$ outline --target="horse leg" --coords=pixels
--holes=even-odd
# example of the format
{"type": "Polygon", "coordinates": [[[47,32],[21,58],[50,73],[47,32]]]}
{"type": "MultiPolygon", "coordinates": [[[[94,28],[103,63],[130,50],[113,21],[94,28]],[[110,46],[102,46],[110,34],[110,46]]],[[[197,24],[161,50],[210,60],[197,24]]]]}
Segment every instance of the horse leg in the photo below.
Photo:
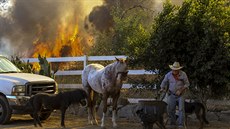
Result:
{"type": "Polygon", "coordinates": [[[105,122],[105,117],[107,110],[107,102],[108,96],[105,92],[105,94],[103,94],[103,100],[102,98],[103,102],[103,115],[101,121],[101,127],[104,128],[105,127],[104,120],[105,122]]]}
{"type": "Polygon", "coordinates": [[[120,93],[119,93],[114,96],[113,97],[113,104],[112,115],[112,119],[113,127],[117,127],[116,121],[117,107],[117,102],[120,95],[120,93]]]}
{"type": "Polygon", "coordinates": [[[65,117],[65,113],[67,108],[62,108],[61,111],[61,127],[64,128],[65,128],[65,122],[64,121],[65,117]]]}
{"type": "Polygon", "coordinates": [[[92,116],[94,120],[94,121],[96,124],[97,125],[98,125],[97,116],[96,118],[97,114],[96,103],[97,103],[98,95],[96,92],[92,91],[93,93],[92,97],[93,95],[92,102],[92,109],[91,113],[92,111],[92,116]]]}
{"type": "Polygon", "coordinates": [[[92,105],[93,107],[92,102],[92,97],[91,99],[92,94],[92,90],[88,84],[87,82],[87,86],[84,86],[85,90],[86,91],[88,95],[87,94],[87,98],[88,104],[87,102],[88,106],[87,104],[88,110],[88,124],[92,124],[93,126],[92,115],[92,105]]]}
{"type": "Polygon", "coordinates": [[[85,71],[83,71],[82,76],[82,83],[83,87],[87,94],[87,99],[88,103],[87,101],[88,113],[88,124],[92,124],[93,126],[92,115],[92,100],[91,95],[92,89],[89,84],[88,81],[87,76],[88,78],[88,73],[85,71]]]}

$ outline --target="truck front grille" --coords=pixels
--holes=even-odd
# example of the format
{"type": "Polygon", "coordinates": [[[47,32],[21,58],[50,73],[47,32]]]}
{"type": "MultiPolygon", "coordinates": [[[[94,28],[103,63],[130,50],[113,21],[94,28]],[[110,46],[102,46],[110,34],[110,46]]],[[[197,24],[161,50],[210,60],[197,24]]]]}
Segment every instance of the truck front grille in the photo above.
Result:
{"type": "Polygon", "coordinates": [[[34,95],[41,92],[45,93],[54,94],[56,90],[56,88],[55,83],[51,82],[52,83],[33,83],[27,84],[26,88],[26,92],[28,92],[25,94],[29,96],[34,95]]]}

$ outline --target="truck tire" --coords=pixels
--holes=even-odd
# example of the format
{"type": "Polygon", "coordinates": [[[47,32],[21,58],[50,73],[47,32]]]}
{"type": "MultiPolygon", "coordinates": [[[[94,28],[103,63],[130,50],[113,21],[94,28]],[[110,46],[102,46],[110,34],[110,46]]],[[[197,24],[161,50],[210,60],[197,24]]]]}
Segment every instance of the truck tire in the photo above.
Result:
{"type": "Polygon", "coordinates": [[[0,124],[5,124],[9,122],[11,117],[12,111],[12,109],[11,109],[7,100],[4,96],[0,96],[0,124]]]}

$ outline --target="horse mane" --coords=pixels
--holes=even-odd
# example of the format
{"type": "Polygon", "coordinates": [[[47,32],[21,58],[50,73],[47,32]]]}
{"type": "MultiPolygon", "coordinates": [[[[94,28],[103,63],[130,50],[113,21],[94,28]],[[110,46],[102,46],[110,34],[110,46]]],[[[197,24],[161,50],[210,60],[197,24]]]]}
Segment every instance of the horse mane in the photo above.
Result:
{"type": "Polygon", "coordinates": [[[118,72],[118,70],[117,72],[115,68],[117,67],[115,66],[119,64],[117,63],[126,63],[126,60],[124,59],[120,59],[116,58],[116,61],[110,64],[105,67],[105,74],[110,74],[110,77],[112,75],[116,75],[118,72]],[[114,73],[115,71],[115,74],[114,73]]]}
{"type": "Polygon", "coordinates": [[[112,80],[116,78],[116,75],[117,73],[115,73],[116,71],[115,71],[115,67],[114,67],[116,65],[117,62],[114,62],[110,64],[105,67],[104,71],[106,72],[104,74],[105,74],[105,76],[108,79],[112,80]],[[115,73],[115,74],[114,74],[115,73]]]}

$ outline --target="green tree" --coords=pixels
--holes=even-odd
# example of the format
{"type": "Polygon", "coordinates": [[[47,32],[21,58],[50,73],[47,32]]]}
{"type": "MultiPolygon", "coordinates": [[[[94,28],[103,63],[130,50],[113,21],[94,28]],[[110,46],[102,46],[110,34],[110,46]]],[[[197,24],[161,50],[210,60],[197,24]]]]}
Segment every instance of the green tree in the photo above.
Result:
{"type": "Polygon", "coordinates": [[[226,95],[227,87],[226,83],[229,83],[230,75],[229,69],[230,67],[230,34],[230,13],[229,0],[185,0],[180,8],[172,4],[168,1],[164,4],[163,10],[157,17],[151,33],[151,37],[143,55],[140,55],[135,59],[142,63],[146,69],[151,70],[156,68],[160,70],[160,74],[163,75],[169,70],[168,64],[172,64],[175,60],[181,62],[190,79],[191,87],[196,87],[204,92],[210,87],[212,97],[213,96],[219,96],[226,95]]]}
{"type": "Polygon", "coordinates": [[[94,36],[95,34],[94,38],[96,42],[93,45],[90,50],[90,53],[88,54],[92,55],[96,55],[100,56],[105,55],[115,55],[116,51],[114,50],[113,49],[112,41],[113,39],[113,33],[111,32],[96,32],[95,30],[94,34],[95,32],[94,36]]]}
{"type": "Polygon", "coordinates": [[[147,29],[150,25],[153,19],[153,11],[152,11],[148,9],[143,6],[143,3],[139,3],[141,4],[134,5],[124,8],[122,8],[119,4],[111,8],[111,14],[113,17],[114,24],[113,26],[109,31],[105,32],[96,32],[95,39],[96,43],[92,46],[91,53],[89,54],[94,55],[128,55],[126,56],[133,55],[137,55],[144,52],[144,48],[146,44],[145,41],[149,39],[150,35],[149,30],[151,29],[147,29]],[[150,20],[145,20],[148,19],[150,20]]]}

